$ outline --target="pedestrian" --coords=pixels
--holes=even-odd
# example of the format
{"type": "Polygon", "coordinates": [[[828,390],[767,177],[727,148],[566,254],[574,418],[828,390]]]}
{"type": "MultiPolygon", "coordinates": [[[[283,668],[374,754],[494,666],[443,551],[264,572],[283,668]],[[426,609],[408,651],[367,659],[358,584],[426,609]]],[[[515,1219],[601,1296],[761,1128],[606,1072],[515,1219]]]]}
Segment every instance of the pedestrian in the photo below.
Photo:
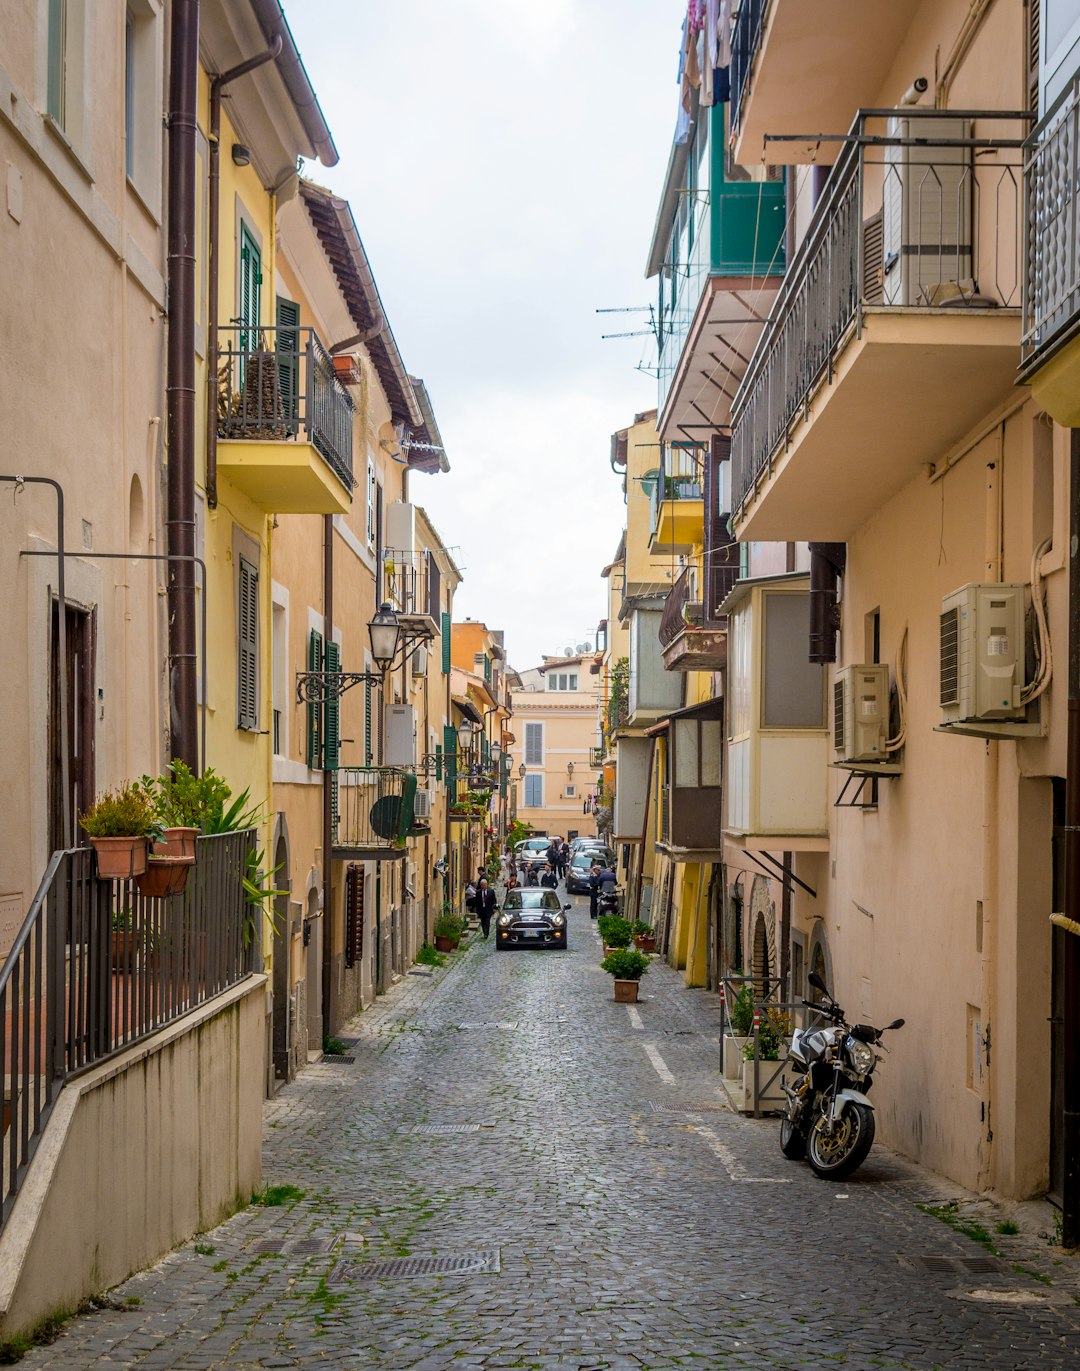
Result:
{"type": "Polygon", "coordinates": [[[530,859],[526,864],[525,872],[526,876],[525,883],[527,887],[538,885],[537,871],[533,862],[530,859]]]}
{"type": "Polygon", "coordinates": [[[565,878],[569,863],[570,852],[569,845],[565,839],[560,845],[558,869],[560,877],[565,878]]]}
{"type": "Polygon", "coordinates": [[[508,885],[511,877],[514,871],[514,863],[513,854],[511,849],[508,845],[504,851],[501,858],[501,869],[503,881],[508,885]]]}
{"type": "Polygon", "coordinates": [[[464,892],[464,901],[465,907],[468,912],[474,912],[475,908],[476,892],[476,885],[471,879],[466,885],[464,892]]]}
{"type": "Polygon", "coordinates": [[[545,868],[540,880],[540,885],[549,889],[557,889],[559,878],[557,873],[553,868],[552,864],[549,862],[545,864],[545,868]]]}
{"type": "Polygon", "coordinates": [[[593,920],[598,917],[597,905],[599,894],[599,877],[602,869],[598,863],[593,863],[588,880],[590,895],[590,916],[593,920]]]}
{"type": "Polygon", "coordinates": [[[475,908],[479,918],[483,936],[485,940],[489,937],[491,921],[497,906],[497,900],[495,892],[490,888],[486,876],[482,876],[477,885],[475,899],[475,908]]]}
{"type": "Polygon", "coordinates": [[[558,838],[552,838],[546,853],[546,859],[553,869],[557,870],[558,866],[560,846],[558,838]]]}
{"type": "Polygon", "coordinates": [[[510,872],[506,880],[506,891],[518,889],[520,885],[515,871],[511,868],[510,872]]]}

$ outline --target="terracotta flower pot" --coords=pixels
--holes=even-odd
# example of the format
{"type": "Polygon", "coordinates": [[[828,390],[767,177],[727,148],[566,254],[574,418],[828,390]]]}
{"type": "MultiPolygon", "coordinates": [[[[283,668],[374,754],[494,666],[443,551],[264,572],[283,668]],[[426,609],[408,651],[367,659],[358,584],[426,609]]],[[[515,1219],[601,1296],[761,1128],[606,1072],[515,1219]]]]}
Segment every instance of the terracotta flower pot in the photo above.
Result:
{"type": "Polygon", "coordinates": [[[90,842],[95,851],[98,877],[103,880],[125,879],[139,875],[146,870],[148,842],[145,836],[133,837],[91,837],[90,842]]]}
{"type": "Polygon", "coordinates": [[[456,945],[454,940],[443,935],[435,935],[434,942],[436,950],[443,953],[452,951],[456,945]]]}
{"type": "Polygon", "coordinates": [[[654,935],[639,934],[635,936],[635,943],[638,949],[645,953],[654,954],[656,950],[656,939],[654,935]]]}
{"type": "Polygon", "coordinates": [[[164,829],[164,839],[151,844],[151,855],[157,857],[182,858],[194,863],[196,855],[195,843],[199,830],[193,827],[175,826],[164,829]]]}
{"type": "Polygon", "coordinates": [[[634,1003],[638,1002],[639,981],[614,978],[614,997],[617,1003],[634,1003]]]}
{"type": "Polygon", "coordinates": [[[136,943],[134,931],[127,929],[115,929],[110,932],[110,958],[112,971],[118,973],[130,973],[134,968],[134,964],[136,943]]]}
{"type": "Polygon", "coordinates": [[[185,888],[193,861],[183,857],[174,858],[166,857],[151,857],[148,862],[146,871],[135,878],[137,887],[142,895],[153,898],[160,898],[181,893],[185,888]]]}

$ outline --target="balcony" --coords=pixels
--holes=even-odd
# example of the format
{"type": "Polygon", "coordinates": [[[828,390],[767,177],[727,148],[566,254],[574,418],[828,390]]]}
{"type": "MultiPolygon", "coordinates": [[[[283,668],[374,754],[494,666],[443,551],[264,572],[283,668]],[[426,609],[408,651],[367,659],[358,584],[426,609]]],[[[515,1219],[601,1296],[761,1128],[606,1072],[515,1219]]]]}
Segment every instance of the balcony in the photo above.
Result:
{"type": "Polygon", "coordinates": [[[716,698],[672,715],[667,738],[667,784],[662,788],[660,843],[675,861],[722,861],[721,781],[722,774],[724,701],[716,698]]]}
{"type": "MultiPolygon", "coordinates": [[[[727,626],[714,625],[705,628],[702,601],[691,597],[691,583],[696,580],[696,568],[686,567],[667,596],[661,615],[658,636],[665,669],[670,672],[713,671],[723,670],[727,662],[727,626]]],[[[736,566],[732,571],[729,589],[738,574],[736,566]]]]}
{"type": "Polygon", "coordinates": [[[390,602],[401,620],[415,629],[424,629],[430,638],[440,631],[440,617],[441,575],[435,556],[429,551],[406,551],[399,549],[388,548],[383,551],[382,580],[382,598],[390,602]]]}
{"type": "MultiPolygon", "coordinates": [[[[1013,395],[1020,335],[1020,140],[973,137],[971,114],[912,109],[862,112],[835,168],[733,406],[732,452],[736,531],[740,539],[846,541],[913,477],[942,459],[990,410],[1013,395]]],[[[1019,115],[998,116],[1018,130],[1019,115]]]]}
{"type": "Polygon", "coordinates": [[[662,606],[658,602],[653,608],[651,602],[648,607],[635,607],[630,616],[630,645],[628,699],[628,723],[634,727],[653,723],[682,706],[683,683],[680,677],[665,670],[658,635],[662,606]]]}
{"type": "Polygon", "coordinates": [[[218,471],[267,513],[345,513],[349,508],[355,480],[353,474],[353,400],[335,373],[334,364],[312,328],[265,328],[254,331],[242,328],[220,329],[218,351],[218,471]]]}
{"type": "Polygon", "coordinates": [[[406,854],[406,839],[414,826],[417,779],[414,774],[395,767],[344,767],[337,771],[336,806],[333,827],[333,855],[335,859],[360,860],[364,859],[383,860],[404,858],[406,854]]]}
{"type": "Polygon", "coordinates": [[[1030,383],[1035,401],[1063,426],[1080,427],[1080,188],[1080,76],[1068,86],[1030,136],[1024,171],[1025,207],[1025,280],[1021,376],[1030,383]]]}
{"type": "Polygon", "coordinates": [[[756,0],[741,0],[732,35],[731,92],[731,122],[737,162],[751,167],[763,159],[770,163],[832,163],[841,145],[808,139],[786,142],[766,141],[766,134],[795,136],[837,131],[847,126],[852,110],[875,103],[918,8],[918,0],[892,0],[883,4],[868,4],[863,0],[756,0]]]}
{"type": "Polygon", "coordinates": [[[737,181],[727,179],[725,105],[716,105],[700,112],[693,145],[674,151],[649,261],[649,275],[661,274],[658,343],[658,429],[665,440],[728,421],[732,399],[784,274],[784,186],[782,180],[755,181],[743,174],[737,181]]]}
{"type": "Polygon", "coordinates": [[[704,540],[704,514],[702,474],[699,468],[696,447],[689,445],[667,445],[662,448],[661,466],[650,491],[651,513],[650,552],[687,552],[704,540]]]}

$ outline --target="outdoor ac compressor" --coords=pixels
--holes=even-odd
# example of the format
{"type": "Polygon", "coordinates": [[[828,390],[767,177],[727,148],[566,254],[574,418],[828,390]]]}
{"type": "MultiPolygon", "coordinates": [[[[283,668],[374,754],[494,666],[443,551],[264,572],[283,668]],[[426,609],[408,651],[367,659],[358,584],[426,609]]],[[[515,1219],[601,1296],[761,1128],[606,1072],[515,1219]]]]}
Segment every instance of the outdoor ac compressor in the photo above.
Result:
{"type": "Polygon", "coordinates": [[[940,701],[944,725],[975,721],[995,721],[1024,719],[1025,707],[1021,700],[1025,668],[1025,587],[1020,584],[967,584],[943,598],[940,620],[940,701]]]}
{"type": "Polygon", "coordinates": [[[886,664],[858,664],[839,668],[834,679],[834,749],[845,762],[883,761],[886,757],[885,746],[888,733],[889,713],[889,670],[886,664]]]}

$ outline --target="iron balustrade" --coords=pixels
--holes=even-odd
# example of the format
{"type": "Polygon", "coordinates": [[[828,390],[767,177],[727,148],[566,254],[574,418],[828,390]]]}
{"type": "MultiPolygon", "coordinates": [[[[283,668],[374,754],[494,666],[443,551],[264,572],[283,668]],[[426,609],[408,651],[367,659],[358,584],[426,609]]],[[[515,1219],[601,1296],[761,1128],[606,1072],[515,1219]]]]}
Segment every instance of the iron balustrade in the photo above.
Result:
{"type": "Polygon", "coordinates": [[[260,915],[247,901],[243,880],[249,853],[256,848],[256,832],[251,830],[196,839],[196,860],[183,893],[160,898],[142,896],[134,880],[102,881],[95,876],[95,856],[89,847],[56,851],[0,971],[0,1055],[5,1089],[0,1157],[0,1224],[6,1222],[60,1089],[67,1080],[143,1040],[253,973],[259,953],[260,915]]]}
{"type": "Polygon", "coordinates": [[[1080,76],[1076,76],[1032,132],[1026,153],[1024,169],[1025,275],[1023,305],[1022,360],[1025,365],[1044,359],[1055,344],[1072,334],[1080,312],[1080,97],[1080,76]]]}
{"type": "Polygon", "coordinates": [[[666,597],[659,624],[658,637],[662,648],[667,648],[688,626],[684,611],[685,606],[691,602],[690,589],[691,569],[688,565],[680,574],[666,597]]]}
{"type": "MultiPolygon", "coordinates": [[[[1021,294],[1021,162],[1015,157],[1016,138],[971,137],[972,112],[915,108],[860,112],[834,166],[806,236],[786,276],[734,401],[732,416],[733,500],[740,509],[807,409],[812,392],[831,376],[838,354],[861,332],[865,315],[872,310],[918,311],[1019,307],[1021,294]],[[886,121],[910,120],[913,133],[905,139],[886,121]]],[[[979,115],[1015,123],[1016,114],[979,115]]]]}
{"type": "Polygon", "coordinates": [[[742,0],[733,27],[731,43],[730,88],[730,121],[733,134],[739,129],[744,102],[750,91],[750,79],[753,66],[762,44],[765,26],[766,0],[742,0]]]}
{"type": "Polygon", "coordinates": [[[405,840],[415,821],[415,798],[418,784],[416,775],[398,767],[343,767],[336,770],[337,798],[333,830],[333,843],[335,850],[363,852],[404,852],[405,840]]]}
{"type": "Polygon", "coordinates": [[[354,406],[351,395],[336,375],[333,360],[311,327],[220,328],[218,348],[218,438],[287,441],[302,438],[312,444],[350,493],[356,484],[353,469],[353,428],[354,406]]]}
{"type": "Polygon", "coordinates": [[[651,492],[652,530],[654,535],[658,527],[663,504],[667,502],[690,500],[701,500],[703,496],[702,474],[694,450],[682,447],[664,446],[661,452],[661,464],[651,492]]]}
{"type": "Polygon", "coordinates": [[[382,581],[382,599],[388,600],[399,614],[427,616],[437,624],[440,620],[441,575],[435,555],[427,550],[412,552],[388,548],[383,550],[382,581]]]}

